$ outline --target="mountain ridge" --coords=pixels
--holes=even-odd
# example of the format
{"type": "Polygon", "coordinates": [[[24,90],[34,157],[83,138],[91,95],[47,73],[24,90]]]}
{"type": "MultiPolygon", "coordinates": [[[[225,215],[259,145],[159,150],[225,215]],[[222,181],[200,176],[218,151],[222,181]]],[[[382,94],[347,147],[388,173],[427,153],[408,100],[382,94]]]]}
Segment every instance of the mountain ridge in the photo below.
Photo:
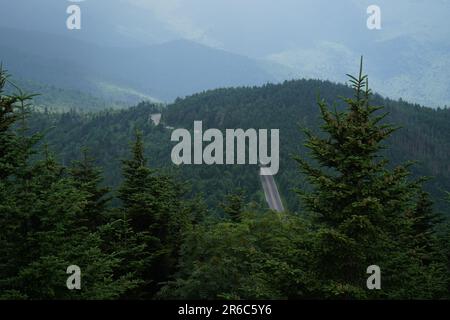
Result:
{"type": "MultiPolygon", "coordinates": [[[[149,123],[150,114],[155,112],[154,105],[145,104],[125,110],[111,112],[105,111],[88,118],[81,114],[37,115],[32,126],[37,132],[50,124],[56,128],[48,135],[48,140],[66,164],[78,157],[78,150],[84,145],[90,148],[101,166],[105,168],[105,175],[109,184],[117,186],[121,178],[115,173],[119,171],[120,159],[126,158],[127,146],[136,128],[143,130],[148,157],[152,166],[170,168],[179,172],[181,179],[192,183],[192,193],[204,193],[208,204],[212,206],[220,202],[224,194],[239,188],[247,190],[249,200],[264,204],[264,196],[261,190],[257,167],[248,165],[236,166],[172,166],[170,159],[171,148],[175,145],[170,140],[171,131],[165,127],[192,129],[194,121],[201,120],[204,128],[231,129],[280,129],[280,169],[276,179],[283,201],[289,210],[300,211],[299,202],[293,190],[305,184],[292,156],[304,153],[303,136],[300,129],[305,127],[317,132],[319,128],[319,111],[316,104],[318,95],[330,103],[336,102],[338,96],[352,96],[352,90],[347,86],[319,80],[297,80],[260,86],[216,89],[198,93],[176,101],[162,109],[162,121],[157,127],[149,123]]],[[[450,156],[450,109],[433,109],[397,100],[387,99],[375,94],[372,101],[376,105],[383,105],[390,114],[385,120],[403,127],[388,140],[389,147],[383,154],[391,160],[392,166],[411,160],[420,162],[411,168],[414,176],[434,176],[426,185],[427,190],[432,193],[439,209],[447,209],[447,204],[440,200],[444,197],[444,190],[450,190],[450,165],[447,160],[450,156]]]]}
{"type": "Polygon", "coordinates": [[[103,90],[99,83],[105,83],[122,88],[129,88],[131,99],[124,101],[131,104],[139,102],[142,96],[150,96],[156,100],[169,101],[203,90],[219,87],[227,87],[243,85],[255,85],[276,80],[259,62],[250,58],[199,44],[188,40],[174,40],[159,44],[130,48],[96,46],[94,44],[56,34],[48,34],[40,32],[31,32],[5,28],[0,28],[0,35],[2,42],[0,49],[0,58],[11,73],[18,77],[64,88],[80,90],[96,96],[118,99],[114,91],[103,90]]]}

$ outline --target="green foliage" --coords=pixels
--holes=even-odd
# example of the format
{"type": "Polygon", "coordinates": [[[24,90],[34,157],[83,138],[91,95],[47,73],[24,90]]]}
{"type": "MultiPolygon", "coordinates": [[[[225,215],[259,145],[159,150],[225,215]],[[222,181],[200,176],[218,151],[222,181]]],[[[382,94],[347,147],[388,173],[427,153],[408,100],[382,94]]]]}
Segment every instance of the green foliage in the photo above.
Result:
{"type": "Polygon", "coordinates": [[[316,135],[306,130],[308,139],[305,145],[310,151],[310,155],[319,166],[312,164],[301,157],[295,157],[312,188],[298,191],[306,208],[312,215],[318,226],[318,242],[314,244],[315,268],[321,278],[325,297],[336,298],[357,298],[380,297],[388,298],[411,297],[431,298],[442,293],[442,271],[439,264],[431,268],[423,264],[424,257],[415,253],[416,248],[432,244],[432,204],[427,202],[420,190],[420,183],[409,179],[408,165],[398,166],[391,170],[387,166],[389,161],[379,155],[383,140],[387,139],[395,130],[391,125],[380,123],[387,114],[376,114],[382,108],[372,106],[369,100],[371,93],[368,87],[368,78],[362,74],[362,64],[358,78],[350,76],[354,94],[354,98],[343,98],[348,107],[342,111],[334,109],[332,112],[324,100],[319,101],[319,106],[324,123],[322,128],[326,135],[316,135]],[[365,285],[366,270],[369,265],[378,265],[383,271],[383,292],[367,292],[365,285]],[[421,194],[417,206],[413,201],[421,194]]]}
{"type": "MultiPolygon", "coordinates": [[[[96,187],[101,180],[99,175],[87,157],[81,162],[75,164],[68,175],[66,169],[57,162],[46,145],[42,153],[35,154],[34,146],[39,136],[27,137],[25,113],[31,96],[24,94],[5,96],[2,90],[7,80],[6,74],[0,69],[0,131],[1,151],[0,157],[1,169],[0,192],[0,276],[0,299],[108,299],[119,298],[126,292],[136,287],[140,280],[132,273],[122,274],[115,272],[128,263],[117,249],[109,250],[105,232],[111,228],[111,224],[101,225],[102,218],[108,214],[104,197],[107,190],[96,187]],[[71,291],[66,288],[67,267],[74,264],[80,266],[82,271],[82,290],[71,291]],[[20,125],[16,131],[13,126],[18,120],[20,125]]],[[[122,251],[137,253],[134,246],[129,246],[122,251]]]]}
{"type": "Polygon", "coordinates": [[[88,151],[85,147],[82,151],[82,159],[77,161],[73,161],[72,165],[69,169],[69,174],[73,181],[73,185],[79,190],[85,193],[87,202],[84,207],[83,216],[80,216],[80,222],[91,230],[95,230],[100,225],[104,222],[105,217],[104,216],[108,207],[108,203],[112,198],[108,196],[109,188],[101,187],[102,180],[101,171],[95,167],[95,159],[89,156],[88,151]]]}
{"type": "Polygon", "coordinates": [[[144,149],[141,132],[137,131],[135,137],[135,141],[132,147],[132,155],[131,159],[123,161],[123,169],[124,181],[119,190],[119,198],[123,204],[122,210],[124,217],[130,221],[132,229],[135,233],[141,234],[146,244],[147,261],[140,275],[145,284],[143,297],[151,297],[158,292],[161,283],[167,280],[175,272],[178,262],[178,250],[181,245],[183,233],[190,223],[189,212],[184,209],[184,205],[181,201],[184,191],[181,185],[167,175],[157,173],[146,166],[147,161],[144,155],[144,149]]]}
{"type": "Polygon", "coordinates": [[[189,299],[280,299],[306,297],[315,286],[314,276],[307,268],[310,256],[308,250],[311,246],[307,224],[300,217],[290,214],[276,214],[272,212],[267,212],[260,214],[245,212],[240,222],[216,221],[195,226],[190,232],[186,242],[182,248],[182,260],[180,269],[175,281],[170,282],[161,292],[162,298],[189,299]]]}
{"type": "MultiPolygon", "coordinates": [[[[388,102],[391,116],[378,115],[380,108],[370,105],[367,76],[352,77],[353,97],[347,87],[306,80],[262,87],[210,91],[178,101],[166,109],[145,102],[129,110],[82,114],[73,111],[60,114],[29,112],[31,96],[20,91],[16,94],[5,94],[4,87],[8,81],[6,73],[0,68],[0,299],[318,299],[427,299],[450,298],[450,228],[435,211],[433,201],[439,194],[423,191],[421,173],[409,165],[399,164],[405,156],[416,155],[425,161],[424,152],[439,160],[449,158],[446,150],[432,153],[406,141],[419,131],[427,142],[432,135],[422,121],[444,126],[440,121],[449,115],[447,110],[430,111],[375,97],[378,102],[388,102]],[[167,123],[188,127],[199,118],[209,127],[282,128],[282,169],[277,177],[284,197],[298,213],[265,211],[256,168],[250,166],[191,168],[176,169],[166,164],[171,148],[167,123]],[[319,102],[322,130],[306,131],[306,147],[296,146],[297,128],[291,118],[297,118],[302,125],[315,122],[316,111],[308,108],[317,86],[325,90],[327,97],[319,102]],[[382,290],[368,290],[366,268],[374,263],[382,269],[382,290]],[[68,290],[66,268],[76,264],[82,269],[82,290],[68,290]],[[391,136],[395,129],[385,122],[405,117],[415,132],[402,130],[391,136]],[[327,101],[342,92],[345,106],[330,110],[327,101]],[[150,114],[163,112],[163,122],[157,126],[150,124],[150,114]],[[297,160],[303,173],[297,175],[292,154],[302,154],[297,160]],[[54,155],[39,133],[47,131],[46,140],[59,152],[54,155]],[[193,183],[191,191],[172,173],[193,183]],[[293,187],[300,190],[303,205],[299,206],[293,187]],[[127,145],[134,133],[134,140],[129,151],[127,145]],[[310,160],[303,156],[309,148],[310,160]],[[121,172],[118,159],[123,159],[121,172]],[[388,145],[396,148],[382,149],[388,145]]],[[[446,168],[431,161],[421,168],[437,173],[440,187],[447,176],[446,168]]],[[[432,142],[445,145],[446,137],[432,142]]]]}
{"type": "Polygon", "coordinates": [[[235,222],[240,221],[242,212],[244,208],[245,204],[245,199],[244,192],[243,190],[239,190],[235,193],[234,193],[226,195],[224,202],[221,203],[220,206],[223,210],[226,216],[230,219],[235,222]]]}
{"type": "MultiPolygon", "coordinates": [[[[34,113],[29,121],[31,132],[47,132],[46,139],[55,151],[60,161],[65,164],[79,158],[79,149],[84,146],[89,148],[103,170],[106,184],[116,189],[122,182],[120,159],[128,157],[128,145],[137,127],[142,130],[146,157],[154,168],[175,171],[178,177],[191,185],[189,197],[202,193],[209,208],[216,214],[222,213],[219,203],[223,201],[224,196],[240,188],[246,190],[246,200],[265,206],[265,198],[261,189],[256,167],[251,165],[229,166],[181,166],[175,169],[170,160],[170,153],[174,143],[170,141],[171,130],[165,126],[191,129],[195,120],[203,120],[203,129],[214,128],[222,130],[230,128],[280,129],[280,170],[276,177],[280,193],[287,208],[294,212],[302,210],[296,195],[291,189],[306,188],[305,176],[298,172],[297,164],[292,155],[308,152],[306,148],[298,142],[300,137],[298,127],[310,127],[312,132],[320,135],[320,109],[316,107],[317,91],[330,106],[338,96],[349,98],[354,94],[349,87],[324,81],[312,80],[297,80],[276,84],[268,84],[261,87],[217,89],[197,94],[177,101],[162,109],[149,103],[144,103],[126,110],[115,111],[111,110],[88,114],[75,112],[57,113],[34,113]],[[154,127],[149,118],[152,113],[162,113],[161,125],[154,127]]],[[[375,94],[372,99],[373,105],[383,105],[389,114],[380,123],[398,123],[402,128],[384,142],[381,154],[390,160],[389,169],[413,159],[419,162],[411,170],[413,177],[428,176],[434,177],[424,188],[430,194],[436,209],[445,213],[450,212],[450,205],[443,201],[443,190],[450,190],[450,109],[432,109],[384,98],[375,94]]],[[[346,103],[336,102],[339,111],[346,103]]]]}

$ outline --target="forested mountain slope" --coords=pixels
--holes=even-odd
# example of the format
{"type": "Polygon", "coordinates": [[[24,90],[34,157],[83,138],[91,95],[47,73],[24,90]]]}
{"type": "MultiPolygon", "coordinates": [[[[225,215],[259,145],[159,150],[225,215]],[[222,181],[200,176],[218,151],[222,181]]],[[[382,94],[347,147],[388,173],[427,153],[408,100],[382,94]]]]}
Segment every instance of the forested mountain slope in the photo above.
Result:
{"type": "MultiPolygon", "coordinates": [[[[55,127],[47,133],[47,139],[65,164],[78,157],[79,149],[84,145],[90,147],[101,165],[105,168],[106,181],[116,186],[121,178],[119,172],[120,159],[124,157],[135,127],[142,129],[151,165],[156,166],[172,166],[170,152],[175,143],[170,142],[171,130],[164,128],[168,125],[177,128],[192,129],[194,120],[203,120],[203,128],[233,129],[238,128],[246,129],[251,128],[280,129],[280,169],[276,179],[287,208],[291,210],[299,210],[299,201],[293,189],[305,184],[292,157],[306,152],[303,146],[304,134],[299,130],[302,126],[318,132],[319,123],[318,96],[330,102],[337,102],[337,109],[341,104],[335,97],[353,95],[349,87],[328,82],[312,80],[296,80],[277,85],[270,84],[260,87],[211,90],[180,99],[163,109],[162,124],[155,128],[149,118],[150,113],[158,112],[154,106],[145,103],[128,110],[108,111],[92,114],[65,113],[61,115],[49,114],[37,114],[32,117],[30,125],[34,130],[47,128],[50,124],[55,127]]],[[[386,152],[393,165],[412,160],[419,162],[411,168],[414,174],[434,177],[426,185],[440,209],[447,211],[443,202],[444,190],[450,190],[450,109],[435,110],[388,99],[375,95],[373,99],[374,104],[384,106],[389,113],[385,121],[402,127],[389,140],[390,147],[386,152]]],[[[238,189],[244,189],[248,199],[264,205],[263,195],[258,177],[258,168],[254,166],[200,165],[178,167],[181,177],[192,184],[194,193],[204,193],[208,204],[214,207],[222,200],[225,193],[238,189]]]]}

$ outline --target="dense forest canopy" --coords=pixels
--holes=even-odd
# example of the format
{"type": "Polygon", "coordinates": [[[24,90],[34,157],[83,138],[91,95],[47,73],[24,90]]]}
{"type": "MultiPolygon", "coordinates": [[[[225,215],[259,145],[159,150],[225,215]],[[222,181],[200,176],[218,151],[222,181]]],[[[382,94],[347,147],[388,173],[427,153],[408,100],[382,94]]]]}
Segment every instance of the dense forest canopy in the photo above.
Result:
{"type": "Polygon", "coordinates": [[[449,186],[450,131],[448,127],[450,110],[433,110],[371,95],[367,77],[362,73],[350,79],[350,86],[310,80],[289,81],[282,84],[250,88],[220,89],[196,94],[166,107],[147,103],[125,110],[108,110],[92,113],[67,112],[59,113],[32,111],[32,97],[18,89],[13,95],[4,92],[9,75],[0,71],[0,299],[359,299],[450,299],[450,226],[444,215],[435,209],[446,210],[449,186]],[[276,178],[288,211],[276,213],[267,209],[255,166],[174,167],[170,161],[170,133],[172,127],[191,128],[195,119],[212,128],[277,128],[281,135],[281,168],[276,178]],[[83,283],[81,290],[68,290],[66,269],[73,264],[81,267],[83,283]],[[375,289],[367,285],[367,270],[382,269],[382,282],[375,289]],[[162,113],[162,122],[155,126],[150,118],[153,113],[162,113]],[[434,176],[424,187],[424,176],[434,176]],[[420,160],[419,164],[409,165],[408,160],[420,160]]]}
{"type": "MultiPolygon", "coordinates": [[[[258,176],[258,168],[254,166],[189,166],[173,167],[170,158],[170,153],[174,143],[170,142],[171,130],[164,127],[192,129],[194,121],[202,120],[204,129],[215,128],[222,130],[230,128],[280,129],[280,170],[275,179],[288,209],[298,211],[300,204],[293,190],[304,185],[305,180],[298,171],[293,155],[307,152],[301,142],[304,138],[302,127],[318,131],[320,120],[319,111],[316,105],[318,96],[342,109],[338,96],[352,96],[351,87],[325,81],[313,80],[295,80],[276,85],[270,84],[260,87],[247,87],[206,91],[177,101],[165,107],[148,103],[142,103],[133,108],[117,111],[110,110],[92,113],[69,112],[61,113],[36,113],[28,120],[32,132],[46,131],[46,140],[62,162],[68,164],[79,157],[79,149],[85,145],[91,150],[99,165],[104,168],[107,185],[118,186],[121,180],[119,159],[125,157],[129,141],[133,138],[134,127],[143,131],[147,155],[152,165],[178,171],[181,177],[192,185],[192,194],[203,193],[209,206],[214,209],[225,194],[241,188],[245,189],[249,199],[264,205],[264,200],[258,176]],[[152,113],[162,113],[162,123],[155,127],[149,118],[152,113]]],[[[412,160],[419,162],[411,168],[414,175],[433,177],[424,187],[432,194],[437,210],[447,213],[448,204],[444,201],[445,191],[450,189],[450,110],[426,108],[401,101],[394,101],[375,95],[372,102],[376,105],[384,106],[389,113],[385,121],[403,127],[396,134],[388,138],[385,144],[388,148],[382,151],[391,161],[393,165],[412,160]]]]}

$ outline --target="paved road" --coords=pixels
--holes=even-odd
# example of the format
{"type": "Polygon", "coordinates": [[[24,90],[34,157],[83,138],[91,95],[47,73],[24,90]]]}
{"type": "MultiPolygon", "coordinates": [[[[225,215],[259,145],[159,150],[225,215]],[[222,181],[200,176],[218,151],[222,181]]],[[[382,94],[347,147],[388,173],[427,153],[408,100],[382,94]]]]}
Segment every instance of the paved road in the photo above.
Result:
{"type": "MultiPolygon", "coordinates": [[[[270,208],[271,209],[278,212],[283,212],[284,210],[278,190],[278,189],[273,176],[269,168],[261,167],[260,170],[260,177],[265,195],[266,200],[270,208]]],[[[149,120],[153,122],[154,125],[159,125],[161,118],[161,114],[151,114],[149,120]]],[[[165,127],[168,129],[173,129],[173,127],[165,127]]]]}
{"type": "Polygon", "coordinates": [[[283,212],[284,210],[278,190],[273,175],[264,175],[264,170],[268,168],[261,168],[261,172],[260,177],[265,195],[266,200],[269,205],[270,209],[271,209],[278,212],[283,212]]]}

